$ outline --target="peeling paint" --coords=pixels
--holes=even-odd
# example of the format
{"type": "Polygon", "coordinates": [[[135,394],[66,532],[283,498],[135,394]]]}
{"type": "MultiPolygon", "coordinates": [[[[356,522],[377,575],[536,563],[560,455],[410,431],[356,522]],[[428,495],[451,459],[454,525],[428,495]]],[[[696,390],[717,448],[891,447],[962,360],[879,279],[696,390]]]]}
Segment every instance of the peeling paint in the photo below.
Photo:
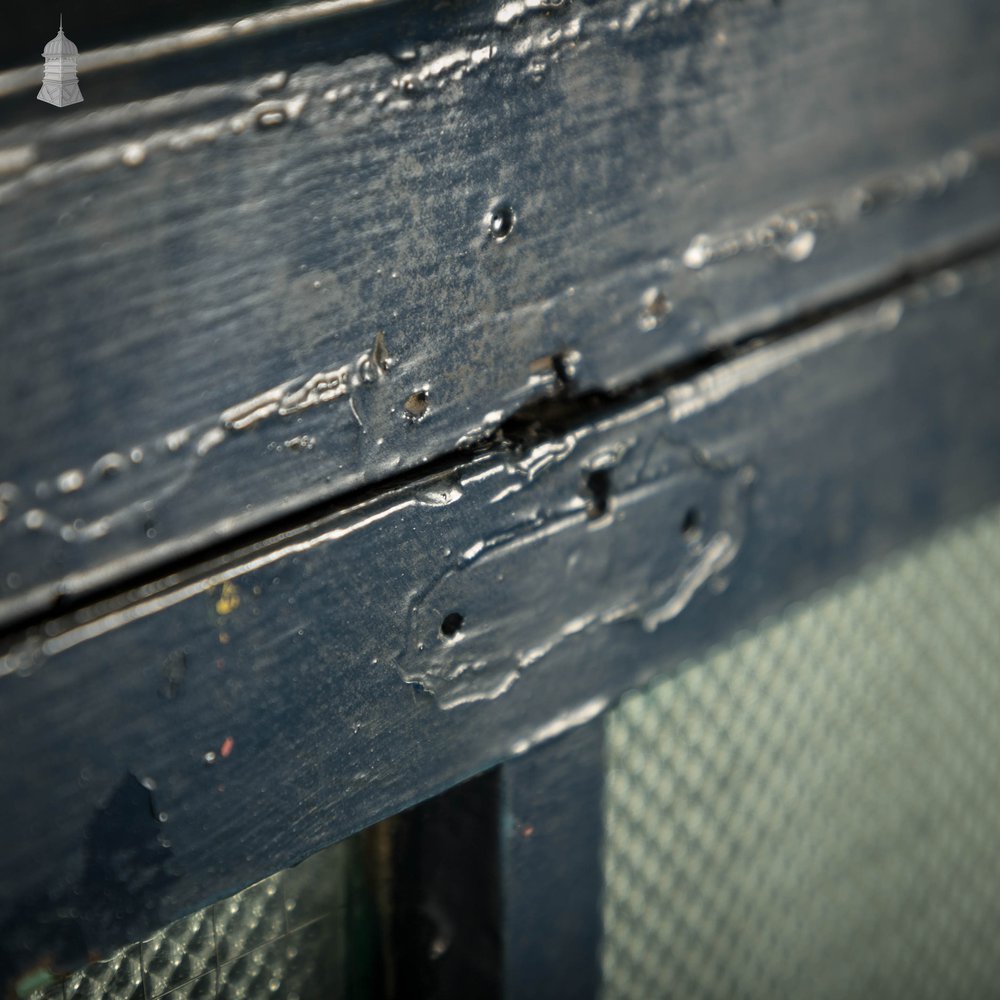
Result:
{"type": "MultiPolygon", "coordinates": [[[[290,380],[224,409],[219,415],[194,425],[169,431],[154,442],[104,454],[87,470],[67,469],[52,480],[36,483],[35,496],[40,500],[86,503],[95,512],[83,517],[77,512],[62,516],[54,510],[35,505],[25,510],[19,521],[29,530],[50,532],[68,543],[84,543],[105,537],[113,530],[131,525],[138,516],[147,519],[155,508],[180,492],[193,476],[198,465],[233,434],[250,431],[268,419],[293,417],[309,409],[347,399],[356,415],[352,394],[387,374],[394,362],[382,331],[377,332],[372,347],[358,356],[355,362],[290,380]],[[98,497],[113,486],[118,497],[124,490],[132,495],[130,501],[108,508],[101,506],[98,497]],[[133,482],[122,478],[127,476],[137,477],[133,482]]],[[[0,498],[0,526],[8,519],[22,494],[10,483],[11,489],[0,498]]],[[[292,451],[309,451],[316,445],[314,436],[297,434],[284,443],[292,451]]]]}
{"type": "MultiPolygon", "coordinates": [[[[609,706],[609,700],[603,696],[599,696],[585,702],[581,705],[562,713],[532,732],[530,736],[517,740],[511,747],[512,753],[519,755],[525,753],[538,744],[557,737],[574,728],[584,725],[601,715],[609,706]]],[[[526,830],[525,835],[531,836],[526,830]]]]}
{"type": "MultiPolygon", "coordinates": [[[[714,234],[700,233],[693,238],[682,255],[682,262],[689,270],[699,270],[742,254],[767,250],[792,263],[801,263],[811,256],[823,231],[848,225],[882,207],[939,196],[971,175],[977,166],[977,153],[971,148],[956,148],[941,156],[904,171],[877,176],[843,190],[836,198],[781,210],[747,227],[714,234]]],[[[990,139],[980,144],[985,149],[991,147],[990,139]]]]}
{"type": "Polygon", "coordinates": [[[466,548],[436,579],[410,599],[408,643],[396,662],[403,679],[432,695],[444,710],[498,697],[508,692],[522,674],[576,634],[631,620],[650,631],[677,616],[717,573],[737,557],[743,538],[748,477],[735,468],[719,466],[690,446],[661,438],[640,447],[625,423],[610,443],[597,427],[541,445],[504,463],[505,478],[520,490],[503,489],[492,499],[498,510],[495,523],[510,525],[466,548]],[[582,477],[599,468],[610,480],[607,517],[593,521],[578,488],[582,477]],[[696,537],[686,537],[682,529],[685,508],[697,504],[702,529],[696,537]],[[442,616],[460,613],[463,626],[457,635],[443,635],[442,616]],[[551,497],[557,479],[564,502],[554,509],[540,506],[536,493],[551,497]],[[539,563],[548,567],[543,575],[536,572],[539,563]],[[603,584],[615,580],[613,591],[603,584]]]}
{"type": "MultiPolygon", "coordinates": [[[[162,589],[124,607],[100,610],[87,620],[77,616],[61,630],[29,635],[0,659],[0,675],[32,670],[40,661],[319,546],[343,540],[417,508],[453,506],[469,497],[494,511],[490,523],[504,526],[488,536],[464,539],[447,552],[441,574],[408,596],[404,610],[412,637],[395,657],[402,679],[433,694],[443,708],[496,697],[511,689],[521,674],[578,633],[628,622],[651,631],[674,619],[699,595],[724,591],[723,573],[739,556],[744,536],[747,493],[756,475],[749,466],[723,466],[688,443],[661,435],[654,444],[637,445],[636,427],[659,411],[680,434],[689,418],[724,401],[745,388],[852,338],[876,336],[896,328],[907,311],[957,293],[969,279],[946,268],[875,304],[715,366],[704,373],[563,436],[528,447],[478,455],[447,475],[433,477],[425,487],[392,492],[377,503],[342,512],[317,532],[305,525],[282,536],[279,543],[193,580],[166,580],[162,589]],[[586,477],[597,469],[610,474],[606,511],[595,520],[585,492],[586,477]],[[530,566],[518,567],[522,551],[537,559],[537,551],[546,551],[559,581],[533,579],[530,566]],[[443,618],[456,610],[464,619],[461,635],[443,644],[439,631],[443,618]],[[530,606],[536,613],[531,621],[518,620],[512,639],[502,600],[507,594],[510,614],[530,606]],[[611,571],[625,584],[609,597],[599,586],[611,571]],[[539,592],[514,594],[508,581],[520,579],[539,592]],[[700,529],[688,531],[686,510],[698,507],[700,529]],[[481,615],[467,608],[469,593],[486,600],[481,615]],[[555,593],[568,597],[554,612],[547,611],[555,593]]],[[[11,482],[0,484],[0,530],[60,530],[60,522],[33,504],[21,515],[16,506],[33,500],[11,482]]],[[[146,467],[116,452],[101,457],[91,471],[118,476],[146,467]]],[[[369,355],[370,370],[380,370],[391,362],[382,339],[369,355]]],[[[97,521],[79,531],[109,530],[97,521]]],[[[147,457],[141,448],[133,447],[137,459],[147,457]]],[[[140,512],[156,506],[136,502],[140,512]]],[[[85,494],[85,487],[63,499],[85,494]]]]}
{"type": "MultiPolygon", "coordinates": [[[[120,129],[133,123],[136,134],[62,158],[38,161],[39,144],[25,143],[0,151],[0,175],[9,174],[12,179],[0,185],[0,204],[14,200],[26,190],[55,183],[77,174],[143,166],[156,153],[182,153],[207,144],[300,120],[308,103],[315,98],[328,113],[343,112],[344,97],[352,96],[371,114],[385,110],[410,111],[414,105],[411,97],[427,89],[443,89],[504,55],[514,55],[529,78],[537,79],[569,49],[585,47],[582,13],[556,24],[527,15],[548,14],[567,6],[570,0],[516,0],[502,5],[495,16],[497,39],[474,47],[427,46],[427,58],[403,75],[389,56],[379,60],[377,73],[367,60],[363,78],[347,82],[310,70],[296,74],[281,70],[235,85],[194,88],[190,93],[168,95],[128,104],[125,108],[101,108],[87,114],[88,123],[75,126],[96,133],[114,124],[120,129]],[[141,133],[143,126],[167,110],[204,104],[209,113],[219,105],[240,98],[253,100],[253,106],[184,126],[141,133]],[[285,98],[265,97],[290,85],[298,91],[285,98]],[[515,35],[505,46],[500,35],[515,35]]],[[[125,45],[112,46],[82,54],[78,65],[82,73],[208,47],[252,34],[387,2],[383,0],[321,0],[226,22],[218,22],[125,45]]],[[[683,14],[692,5],[710,6],[719,0],[638,0],[624,17],[589,15],[594,31],[631,31],[639,22],[683,14]]],[[[0,73],[0,97],[36,84],[37,69],[25,68],[0,73]]]]}
{"type": "Polygon", "coordinates": [[[0,150],[0,165],[6,160],[13,178],[0,185],[0,205],[14,200],[30,189],[49,185],[78,174],[104,171],[122,165],[133,168],[143,165],[153,153],[166,151],[180,154],[203,144],[213,143],[228,135],[240,135],[256,124],[265,127],[298,121],[309,99],[309,94],[301,93],[287,99],[270,99],[259,101],[246,111],[184,126],[159,130],[148,135],[97,147],[66,158],[38,162],[37,157],[18,160],[7,151],[0,150]]]}
{"type": "MultiPolygon", "coordinates": [[[[184,53],[279,29],[317,21],[332,16],[350,14],[380,6],[394,0],[313,0],[251,15],[232,21],[215,22],[184,30],[165,33],[137,41],[103,47],[80,54],[79,63],[80,72],[94,72],[184,53]]],[[[37,70],[32,66],[0,73],[0,97],[36,85],[37,70]]]]}

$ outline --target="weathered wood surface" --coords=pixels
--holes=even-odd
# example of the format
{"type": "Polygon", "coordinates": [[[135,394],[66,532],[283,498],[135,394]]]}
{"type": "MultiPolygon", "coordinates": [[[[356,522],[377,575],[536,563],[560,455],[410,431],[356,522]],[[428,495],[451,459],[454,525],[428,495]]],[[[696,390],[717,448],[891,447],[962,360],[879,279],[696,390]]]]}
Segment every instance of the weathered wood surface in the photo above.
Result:
{"type": "Polygon", "coordinates": [[[7,643],[0,678],[1,779],[6,819],[0,830],[1,967],[34,957],[42,945],[97,949],[139,937],[167,920],[598,715],[624,690],[681,664],[708,644],[922,533],[1000,498],[999,259],[994,255],[939,273],[674,382],[648,385],[635,396],[550,419],[509,450],[496,449],[130,594],[40,626],[7,643]]]}
{"type": "Polygon", "coordinates": [[[556,6],[415,3],[271,32],[82,74],[86,102],[71,114],[41,106],[16,74],[0,75],[0,326],[4,359],[0,367],[0,622],[45,611],[60,594],[77,596],[473,441],[573,368],[579,388],[620,386],[656,368],[825,304],[925,256],[993,232],[1000,221],[1000,165],[995,130],[1000,119],[1000,7],[971,0],[800,0],[782,4],[753,0],[612,0],[556,6]],[[515,211],[514,229],[503,243],[490,238],[489,215],[506,205],[515,211]],[[405,405],[412,394],[426,393],[426,414],[418,421],[405,405]]]}

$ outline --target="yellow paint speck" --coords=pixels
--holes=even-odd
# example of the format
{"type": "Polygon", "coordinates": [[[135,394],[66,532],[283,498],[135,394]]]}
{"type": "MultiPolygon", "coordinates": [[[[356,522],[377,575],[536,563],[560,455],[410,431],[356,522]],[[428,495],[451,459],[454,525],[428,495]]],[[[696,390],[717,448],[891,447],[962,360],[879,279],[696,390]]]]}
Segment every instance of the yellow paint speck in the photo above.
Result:
{"type": "Polygon", "coordinates": [[[240,599],[238,590],[236,586],[230,582],[226,582],[222,586],[220,594],[216,604],[216,612],[222,616],[228,615],[240,606],[240,599]]]}

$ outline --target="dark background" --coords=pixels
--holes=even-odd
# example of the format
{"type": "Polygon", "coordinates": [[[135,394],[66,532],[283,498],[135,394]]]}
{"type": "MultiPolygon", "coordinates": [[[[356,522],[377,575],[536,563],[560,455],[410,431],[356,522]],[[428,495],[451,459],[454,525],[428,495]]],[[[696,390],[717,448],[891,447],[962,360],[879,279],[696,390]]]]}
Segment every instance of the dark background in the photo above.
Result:
{"type": "Polygon", "coordinates": [[[205,3],[172,2],[168,0],[145,0],[137,4],[124,3],[120,0],[59,0],[51,3],[39,4],[23,2],[7,6],[3,13],[4,31],[0,35],[0,71],[40,61],[43,47],[57,32],[61,12],[65,34],[78,46],[81,52],[166,31],[206,24],[214,20],[241,16],[261,9],[285,6],[281,3],[269,4],[245,0],[211,0],[205,3]]]}

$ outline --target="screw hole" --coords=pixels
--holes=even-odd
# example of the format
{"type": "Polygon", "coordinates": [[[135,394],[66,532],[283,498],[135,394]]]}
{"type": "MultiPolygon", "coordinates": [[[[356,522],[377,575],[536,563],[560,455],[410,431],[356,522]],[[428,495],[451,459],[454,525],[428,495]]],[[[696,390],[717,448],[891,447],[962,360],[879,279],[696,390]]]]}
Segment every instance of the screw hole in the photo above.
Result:
{"type": "Polygon", "coordinates": [[[588,519],[595,520],[607,514],[609,508],[611,489],[611,475],[607,469],[599,469],[588,472],[584,480],[584,486],[586,493],[587,513],[588,519]]]}
{"type": "Polygon", "coordinates": [[[451,612],[444,617],[440,628],[441,634],[444,638],[449,639],[455,638],[464,626],[464,618],[459,612],[451,612]]]}
{"type": "Polygon", "coordinates": [[[419,96],[421,91],[419,83],[416,77],[411,74],[407,74],[399,79],[398,86],[401,92],[405,95],[412,98],[419,96]]]}
{"type": "Polygon", "coordinates": [[[681,527],[681,532],[685,539],[690,543],[697,542],[701,537],[701,518],[699,510],[694,507],[690,507],[686,512],[683,519],[681,527]]]}
{"type": "Polygon", "coordinates": [[[552,355],[552,369],[555,375],[557,384],[560,388],[564,388],[570,385],[575,374],[575,368],[572,358],[560,353],[552,355]]]}
{"type": "Polygon", "coordinates": [[[648,316],[654,319],[660,319],[666,316],[671,311],[672,307],[665,294],[660,290],[656,288],[651,288],[644,294],[643,299],[644,306],[648,316]]]}
{"type": "Polygon", "coordinates": [[[418,390],[411,394],[407,399],[404,405],[404,409],[408,418],[415,421],[419,421],[425,416],[428,409],[428,393],[424,390],[418,390]]]}
{"type": "Polygon", "coordinates": [[[513,209],[509,206],[503,206],[494,210],[491,216],[489,226],[490,234],[495,241],[502,242],[508,238],[513,230],[516,220],[516,216],[513,209]]]}
{"type": "Polygon", "coordinates": [[[643,330],[651,330],[658,326],[660,321],[672,311],[672,305],[665,295],[660,289],[654,287],[648,289],[643,295],[642,301],[643,305],[643,311],[640,321],[640,325],[643,330]]]}
{"type": "Polygon", "coordinates": [[[580,358],[579,353],[573,350],[540,357],[531,362],[529,366],[529,372],[532,377],[550,379],[552,388],[556,391],[564,390],[571,384],[575,377],[577,364],[580,358]]]}

